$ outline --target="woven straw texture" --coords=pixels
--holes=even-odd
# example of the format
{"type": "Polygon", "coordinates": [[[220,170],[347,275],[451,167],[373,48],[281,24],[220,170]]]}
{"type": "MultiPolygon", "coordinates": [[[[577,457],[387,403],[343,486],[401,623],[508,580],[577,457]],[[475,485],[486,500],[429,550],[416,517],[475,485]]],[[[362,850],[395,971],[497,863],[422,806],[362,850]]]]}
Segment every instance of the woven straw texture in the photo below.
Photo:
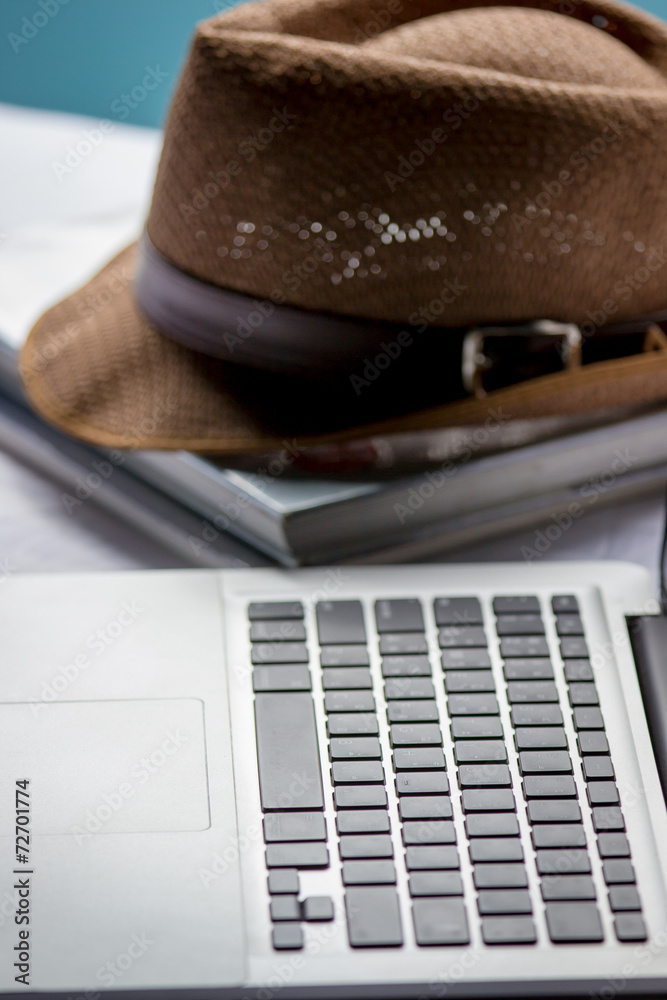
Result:
{"type": "MultiPolygon", "coordinates": [[[[660,22],[623,4],[561,0],[556,4],[454,4],[433,0],[261,0],[200,24],[169,115],[147,232],[157,249],[177,267],[209,283],[304,309],[400,322],[413,331],[423,320],[442,327],[547,317],[597,325],[666,308],[667,272],[662,244],[667,216],[667,32],[660,22]]],[[[372,399],[332,394],[321,399],[313,389],[210,360],[172,344],[144,320],[131,299],[133,252],[130,248],[88,285],[40,319],[23,351],[22,368],[30,397],[46,418],[88,440],[118,446],[193,448],[229,452],[266,448],[288,433],[306,439],[425,427],[482,419],[488,407],[504,400],[511,416],[578,411],[611,404],[646,402],[667,396],[667,366],[658,354],[592,366],[475,400],[413,413],[373,412],[372,399]],[[91,294],[108,293],[108,304],[90,316],[83,306],[91,294]]]]}

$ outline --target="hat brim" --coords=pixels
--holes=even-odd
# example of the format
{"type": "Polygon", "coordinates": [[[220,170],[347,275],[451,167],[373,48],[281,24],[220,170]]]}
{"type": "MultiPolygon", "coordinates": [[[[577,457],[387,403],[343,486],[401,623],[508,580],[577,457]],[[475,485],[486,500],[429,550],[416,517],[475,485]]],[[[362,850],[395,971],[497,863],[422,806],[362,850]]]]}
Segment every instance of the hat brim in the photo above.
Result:
{"type": "Polygon", "coordinates": [[[365,392],[356,394],[351,384],[326,386],[310,380],[288,378],[213,359],[174,343],[149,323],[138,308],[131,293],[137,247],[132,245],[120,253],[84,287],[49,310],[32,329],[20,357],[20,368],[28,396],[39,413],[57,427],[95,445],[116,448],[181,449],[231,455],[273,450],[287,439],[297,439],[302,447],[375,435],[484,423],[492,412],[502,410],[505,420],[568,414],[651,403],[667,398],[667,352],[653,352],[551,375],[489,394],[483,399],[471,398],[450,403],[432,398],[437,376],[424,381],[431,388],[424,392],[400,359],[365,392]]]}

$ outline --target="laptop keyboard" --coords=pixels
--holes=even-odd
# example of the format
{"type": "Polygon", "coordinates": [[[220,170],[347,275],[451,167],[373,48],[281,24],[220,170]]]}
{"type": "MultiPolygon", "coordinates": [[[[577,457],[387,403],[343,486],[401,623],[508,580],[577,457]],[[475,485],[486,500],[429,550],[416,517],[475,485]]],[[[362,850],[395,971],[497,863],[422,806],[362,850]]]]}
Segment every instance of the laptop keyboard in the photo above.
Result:
{"type": "Polygon", "coordinates": [[[529,885],[537,883],[551,944],[603,943],[602,907],[612,912],[614,937],[621,942],[642,942],[647,936],[614,772],[578,602],[574,595],[556,594],[545,607],[532,595],[498,596],[493,601],[493,617],[485,623],[479,599],[469,596],[436,598],[431,607],[411,598],[376,601],[370,635],[360,601],[323,601],[315,606],[320,663],[310,663],[301,602],[252,603],[249,608],[258,763],[274,949],[303,948],[303,922],[333,920],[334,904],[328,896],[301,896],[299,870],[330,866],[329,845],[339,853],[349,942],[354,948],[399,947],[405,942],[404,923],[411,919],[417,946],[468,945],[472,921],[478,921],[485,946],[533,945],[539,940],[529,885]],[[323,691],[336,827],[327,837],[324,786],[312,690],[323,691]],[[489,653],[490,643],[500,649],[505,683],[497,689],[489,653]],[[402,913],[396,884],[405,875],[408,881],[412,913],[402,913]],[[607,895],[600,899],[592,876],[591,857],[597,853],[607,895]],[[374,646],[381,656],[382,685],[374,684],[368,651],[374,646]],[[461,873],[462,853],[472,865],[474,894],[466,893],[461,873]],[[558,637],[559,658],[552,658],[546,637],[545,616],[558,637]],[[430,657],[427,635],[437,629],[440,663],[430,657]],[[392,756],[387,760],[378,734],[387,724],[392,756]],[[514,783],[507,750],[517,754],[521,782],[514,783]],[[577,745],[570,745],[563,717],[571,712],[577,745]],[[441,718],[435,692],[444,685],[447,714],[441,718]],[[400,830],[394,830],[389,798],[397,798],[400,830]],[[587,837],[581,810],[589,811],[595,839],[587,837]],[[529,824],[531,855],[527,859],[521,834],[529,824]],[[560,696],[555,672],[566,682],[567,702],[560,696]],[[448,770],[444,747],[453,749],[454,769],[448,770]],[[403,848],[399,857],[393,848],[399,833],[403,848]]]}

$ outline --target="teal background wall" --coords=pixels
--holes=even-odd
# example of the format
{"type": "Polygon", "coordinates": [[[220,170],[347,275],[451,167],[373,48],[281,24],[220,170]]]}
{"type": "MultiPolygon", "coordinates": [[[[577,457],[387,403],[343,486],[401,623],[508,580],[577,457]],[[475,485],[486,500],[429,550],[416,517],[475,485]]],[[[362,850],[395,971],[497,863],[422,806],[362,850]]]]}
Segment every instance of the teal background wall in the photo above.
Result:
{"type": "MultiPolygon", "coordinates": [[[[240,0],[0,0],[0,101],[36,107],[69,111],[141,125],[159,125],[162,121],[195,23],[240,0]]],[[[638,5],[667,20],[667,0],[644,0],[638,5]]]]}

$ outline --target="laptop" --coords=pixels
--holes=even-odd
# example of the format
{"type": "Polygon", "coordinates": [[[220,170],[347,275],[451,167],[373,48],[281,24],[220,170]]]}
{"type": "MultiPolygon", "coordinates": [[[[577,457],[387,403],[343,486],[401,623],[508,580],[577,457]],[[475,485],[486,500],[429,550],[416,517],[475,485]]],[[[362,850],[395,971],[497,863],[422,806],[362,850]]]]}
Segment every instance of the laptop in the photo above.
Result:
{"type": "Polygon", "coordinates": [[[61,576],[10,576],[0,587],[0,798],[0,990],[3,995],[96,999],[101,995],[148,998],[385,998],[664,995],[667,991],[667,816],[660,774],[665,778],[665,626],[646,571],[629,564],[592,562],[363,568],[198,570],[61,576]]]}

